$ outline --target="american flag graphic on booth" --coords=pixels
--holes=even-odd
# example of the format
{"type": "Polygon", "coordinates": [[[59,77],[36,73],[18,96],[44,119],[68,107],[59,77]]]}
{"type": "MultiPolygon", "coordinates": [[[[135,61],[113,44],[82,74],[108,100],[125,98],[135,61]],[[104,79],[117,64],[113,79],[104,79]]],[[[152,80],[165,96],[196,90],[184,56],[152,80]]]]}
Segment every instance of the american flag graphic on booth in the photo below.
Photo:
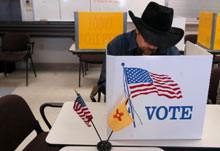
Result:
{"type": "Polygon", "coordinates": [[[80,94],[77,94],[77,97],[74,103],[74,104],[73,108],[76,112],[86,124],[89,128],[91,126],[90,123],[90,122],[93,118],[93,117],[90,112],[88,108],[85,103],[80,94]]]}
{"type": "Polygon", "coordinates": [[[126,78],[125,79],[126,82],[130,91],[130,95],[133,99],[134,98],[140,95],[146,95],[152,93],[156,93],[159,95],[157,96],[162,96],[166,97],[170,99],[176,98],[179,99],[183,97],[181,91],[181,90],[177,83],[172,80],[168,75],[158,74],[152,73],[140,68],[129,68],[125,67],[124,70],[126,78]]]}

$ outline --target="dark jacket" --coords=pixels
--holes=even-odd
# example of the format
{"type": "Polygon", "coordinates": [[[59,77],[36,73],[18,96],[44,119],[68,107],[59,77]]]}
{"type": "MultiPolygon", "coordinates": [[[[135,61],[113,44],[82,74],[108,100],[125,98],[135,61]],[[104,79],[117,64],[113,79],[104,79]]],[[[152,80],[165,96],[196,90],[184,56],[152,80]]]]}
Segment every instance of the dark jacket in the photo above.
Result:
{"type": "MultiPolygon", "coordinates": [[[[136,55],[142,55],[140,51],[138,49],[136,41],[136,33],[134,29],[133,31],[126,33],[123,34],[118,36],[109,43],[107,47],[107,54],[110,55],[119,55],[123,56],[136,55]]],[[[105,94],[106,84],[106,59],[105,57],[102,66],[101,72],[98,83],[98,87],[100,91],[104,94],[105,94]]],[[[176,47],[174,45],[173,47],[167,48],[158,48],[158,50],[153,54],[151,55],[180,55],[180,53],[176,47]]]]}

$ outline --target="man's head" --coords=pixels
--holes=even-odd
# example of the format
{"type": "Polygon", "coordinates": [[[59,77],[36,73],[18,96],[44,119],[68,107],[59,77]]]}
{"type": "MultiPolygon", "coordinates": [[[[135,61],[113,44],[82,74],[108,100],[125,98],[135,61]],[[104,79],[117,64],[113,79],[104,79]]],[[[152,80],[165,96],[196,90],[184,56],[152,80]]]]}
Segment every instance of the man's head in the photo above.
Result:
{"type": "Polygon", "coordinates": [[[140,32],[136,29],[136,33],[137,37],[136,35],[136,40],[138,47],[139,48],[141,52],[139,53],[146,55],[150,55],[154,53],[155,53],[158,48],[157,46],[152,45],[149,43],[145,41],[140,32]]]}
{"type": "Polygon", "coordinates": [[[150,2],[143,13],[141,18],[134,16],[134,15],[131,10],[130,12],[129,10],[129,14],[131,18],[137,29],[136,31],[137,35],[136,42],[137,40],[138,47],[145,53],[143,54],[148,54],[148,52],[155,52],[158,47],[161,48],[167,48],[173,46],[179,42],[182,39],[184,32],[183,30],[179,28],[171,27],[173,19],[173,9],[158,4],[154,2],[150,2]]]}

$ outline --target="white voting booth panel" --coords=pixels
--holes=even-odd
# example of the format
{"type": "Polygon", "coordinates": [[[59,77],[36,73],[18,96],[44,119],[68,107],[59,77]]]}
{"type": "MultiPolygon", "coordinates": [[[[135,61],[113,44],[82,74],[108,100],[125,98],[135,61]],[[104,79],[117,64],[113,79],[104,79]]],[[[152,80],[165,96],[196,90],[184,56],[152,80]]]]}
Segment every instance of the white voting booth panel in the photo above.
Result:
{"type": "MultiPolygon", "coordinates": [[[[187,55],[181,56],[107,56],[107,115],[109,116],[120,103],[122,103],[129,94],[132,102],[127,104],[128,109],[135,122],[120,131],[112,133],[111,140],[124,140],[159,139],[201,139],[202,137],[204,118],[206,107],[212,61],[212,55],[205,50],[191,43],[187,43],[186,50],[187,55]],[[190,52],[191,49],[194,52],[190,52]]],[[[108,126],[108,134],[111,130],[108,126]]]]}

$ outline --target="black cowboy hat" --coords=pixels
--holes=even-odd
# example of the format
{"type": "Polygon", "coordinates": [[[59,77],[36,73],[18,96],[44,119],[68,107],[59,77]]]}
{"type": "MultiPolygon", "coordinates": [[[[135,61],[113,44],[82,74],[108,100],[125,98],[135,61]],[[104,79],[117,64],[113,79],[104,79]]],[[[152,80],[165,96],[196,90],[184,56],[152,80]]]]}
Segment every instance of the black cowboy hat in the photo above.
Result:
{"type": "Polygon", "coordinates": [[[154,2],[150,2],[143,13],[141,18],[134,16],[133,12],[129,10],[129,15],[131,18],[136,27],[141,34],[145,41],[155,46],[162,48],[167,48],[173,46],[179,42],[182,38],[184,34],[183,30],[179,28],[171,27],[173,19],[173,9],[158,4],[154,2]]]}

